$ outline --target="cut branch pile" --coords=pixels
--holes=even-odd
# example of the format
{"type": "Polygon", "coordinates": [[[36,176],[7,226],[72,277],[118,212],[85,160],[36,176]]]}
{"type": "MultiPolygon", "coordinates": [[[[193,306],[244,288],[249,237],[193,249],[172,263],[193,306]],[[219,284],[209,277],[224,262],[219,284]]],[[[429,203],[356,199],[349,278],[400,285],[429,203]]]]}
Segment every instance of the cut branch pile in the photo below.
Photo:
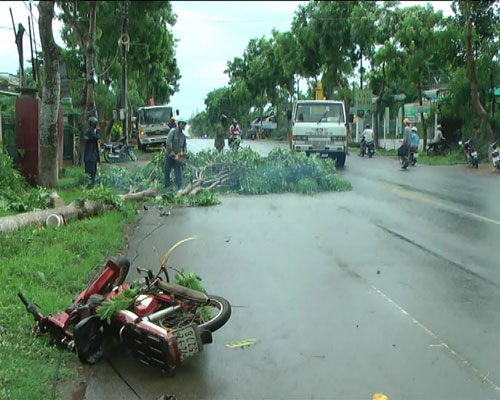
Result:
{"type": "Polygon", "coordinates": [[[185,195],[195,195],[204,190],[208,190],[216,188],[229,187],[237,184],[238,177],[234,170],[234,166],[228,163],[211,163],[201,169],[195,173],[195,178],[185,188],[178,191],[176,195],[179,197],[185,195]],[[209,177],[204,177],[209,170],[211,173],[209,177]]]}

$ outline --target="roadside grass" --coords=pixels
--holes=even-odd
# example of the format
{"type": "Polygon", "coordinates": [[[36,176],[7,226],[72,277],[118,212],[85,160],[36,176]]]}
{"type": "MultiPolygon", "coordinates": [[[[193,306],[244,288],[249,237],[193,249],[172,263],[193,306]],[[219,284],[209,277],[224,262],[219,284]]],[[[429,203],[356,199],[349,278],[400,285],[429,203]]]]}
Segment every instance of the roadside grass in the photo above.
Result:
{"type": "MultiPolygon", "coordinates": [[[[74,296],[86,287],[90,275],[103,266],[107,258],[115,256],[124,246],[126,240],[125,229],[127,225],[135,220],[136,211],[133,205],[127,204],[123,211],[110,211],[93,218],[71,221],[62,228],[42,227],[27,227],[13,233],[0,236],[0,279],[3,288],[0,294],[0,399],[35,399],[50,398],[52,382],[73,377],[74,373],[70,367],[76,359],[76,355],[66,350],[54,348],[46,337],[35,338],[32,334],[34,320],[17,297],[18,291],[22,291],[28,299],[37,303],[43,314],[52,313],[62,310],[70,304],[74,296]]],[[[70,190],[63,198],[67,201],[72,195],[70,190]]],[[[75,196],[80,196],[77,189],[75,196]]]]}

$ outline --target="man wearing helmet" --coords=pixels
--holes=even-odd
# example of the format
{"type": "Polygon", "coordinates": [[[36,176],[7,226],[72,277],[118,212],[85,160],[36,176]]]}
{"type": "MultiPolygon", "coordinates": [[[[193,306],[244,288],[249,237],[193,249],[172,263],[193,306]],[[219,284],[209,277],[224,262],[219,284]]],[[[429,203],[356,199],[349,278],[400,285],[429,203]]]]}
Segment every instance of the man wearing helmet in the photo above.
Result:
{"type": "Polygon", "coordinates": [[[225,139],[227,124],[227,116],[223,114],[220,117],[219,123],[217,125],[215,135],[214,146],[220,154],[224,151],[223,150],[225,143],[225,139]]]}
{"type": "Polygon", "coordinates": [[[172,167],[174,168],[175,181],[178,189],[182,188],[182,175],[181,168],[183,164],[182,160],[187,151],[186,137],[183,132],[187,123],[184,118],[180,117],[179,116],[176,128],[171,129],[167,137],[165,145],[164,183],[164,187],[167,188],[171,185],[170,174],[172,167]]]}
{"type": "Polygon", "coordinates": [[[98,120],[94,117],[90,117],[88,121],[88,128],[84,135],[85,141],[84,155],[85,171],[87,173],[90,175],[91,181],[88,186],[88,188],[92,188],[95,183],[95,178],[97,170],[97,164],[100,160],[98,145],[98,141],[100,137],[100,131],[97,127],[98,120]]]}

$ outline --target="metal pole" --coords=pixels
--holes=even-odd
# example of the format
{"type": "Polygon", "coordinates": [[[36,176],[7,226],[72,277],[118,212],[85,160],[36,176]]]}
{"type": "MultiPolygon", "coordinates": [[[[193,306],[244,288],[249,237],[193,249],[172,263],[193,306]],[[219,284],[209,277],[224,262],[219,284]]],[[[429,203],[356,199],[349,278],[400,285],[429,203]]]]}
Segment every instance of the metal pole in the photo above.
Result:
{"type": "MultiPolygon", "coordinates": [[[[122,101],[122,108],[124,109],[125,117],[122,123],[123,130],[123,134],[128,140],[129,136],[128,127],[128,119],[127,84],[127,50],[126,45],[122,43],[122,101]]],[[[127,0],[123,0],[123,16],[122,35],[122,39],[128,32],[128,4],[127,0]]]]}
{"type": "Polygon", "coordinates": [[[40,97],[41,97],[41,92],[42,88],[40,76],[40,71],[37,52],[36,41],[36,34],[34,26],[34,20],[32,12],[31,1],[32,0],[30,0],[29,5],[30,12],[31,18],[32,29],[34,48],[35,46],[35,55],[34,53],[35,59],[35,67],[36,75],[37,79],[36,80],[38,84],[38,89],[40,97]]]}
{"type": "Polygon", "coordinates": [[[36,70],[34,62],[33,49],[32,39],[31,26],[31,21],[29,15],[28,18],[29,36],[30,41],[31,59],[32,69],[32,73],[33,79],[36,83],[36,70]]]}

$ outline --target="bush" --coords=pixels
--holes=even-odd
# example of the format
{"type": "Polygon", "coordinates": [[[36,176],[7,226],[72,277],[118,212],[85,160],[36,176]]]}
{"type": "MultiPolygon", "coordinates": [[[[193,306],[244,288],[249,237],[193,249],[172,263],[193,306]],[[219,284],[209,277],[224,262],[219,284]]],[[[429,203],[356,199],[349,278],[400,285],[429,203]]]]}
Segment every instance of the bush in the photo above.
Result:
{"type": "Polygon", "coordinates": [[[15,168],[9,156],[0,152],[0,211],[8,211],[23,212],[46,208],[49,194],[48,190],[39,187],[35,188],[31,188],[26,182],[19,172],[15,168]]]}

